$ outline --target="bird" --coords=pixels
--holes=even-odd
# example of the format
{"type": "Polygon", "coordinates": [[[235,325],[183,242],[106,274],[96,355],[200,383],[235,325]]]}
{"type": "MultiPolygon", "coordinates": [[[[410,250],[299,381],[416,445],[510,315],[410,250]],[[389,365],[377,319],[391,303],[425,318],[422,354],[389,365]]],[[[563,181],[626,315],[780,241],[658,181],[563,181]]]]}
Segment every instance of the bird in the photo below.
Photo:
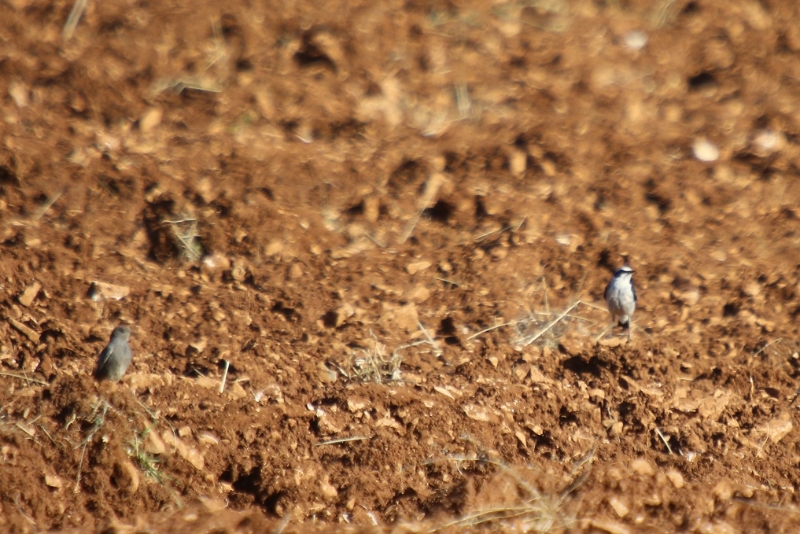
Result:
{"type": "Polygon", "coordinates": [[[628,265],[625,265],[615,271],[613,277],[606,287],[604,295],[612,321],[612,328],[618,325],[628,329],[628,339],[631,340],[631,319],[636,307],[637,297],[633,279],[634,270],[628,265]]]}
{"type": "Polygon", "coordinates": [[[99,381],[107,380],[115,382],[119,381],[125,373],[132,361],[132,354],[128,343],[131,333],[130,327],[122,325],[115,328],[112,333],[108,344],[99,355],[96,368],[94,374],[95,379],[99,381]]]}

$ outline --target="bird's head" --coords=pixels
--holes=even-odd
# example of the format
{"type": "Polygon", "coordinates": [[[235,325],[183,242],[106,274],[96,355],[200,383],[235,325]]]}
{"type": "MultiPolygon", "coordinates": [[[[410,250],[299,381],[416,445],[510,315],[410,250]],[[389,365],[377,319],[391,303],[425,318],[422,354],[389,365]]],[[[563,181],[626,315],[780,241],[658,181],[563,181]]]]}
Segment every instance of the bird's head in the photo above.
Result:
{"type": "Polygon", "coordinates": [[[114,329],[111,336],[112,339],[123,339],[127,341],[130,337],[131,331],[130,327],[122,325],[124,326],[119,326],[114,329]]]}
{"type": "Polygon", "coordinates": [[[614,277],[620,279],[630,279],[635,272],[629,265],[625,265],[615,271],[614,277]]]}

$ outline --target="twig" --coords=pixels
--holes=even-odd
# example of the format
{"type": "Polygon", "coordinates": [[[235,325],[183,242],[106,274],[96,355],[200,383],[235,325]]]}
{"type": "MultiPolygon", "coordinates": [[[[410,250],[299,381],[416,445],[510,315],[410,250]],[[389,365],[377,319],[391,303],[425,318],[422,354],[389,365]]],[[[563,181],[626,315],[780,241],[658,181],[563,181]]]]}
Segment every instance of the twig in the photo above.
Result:
{"type": "Polygon", "coordinates": [[[4,372],[0,372],[0,376],[7,376],[24,380],[30,382],[40,384],[46,386],[50,385],[46,382],[35,379],[29,378],[25,376],[12,373],[4,372]]]}
{"type": "Polygon", "coordinates": [[[452,285],[458,287],[461,285],[458,283],[447,279],[436,277],[435,279],[452,285]]]}
{"type": "Polygon", "coordinates": [[[224,370],[220,386],[219,392],[223,394],[224,390],[228,374],[229,366],[230,362],[226,360],[225,359],[225,363],[224,370]]]}
{"type": "Polygon", "coordinates": [[[371,439],[371,436],[351,436],[351,437],[335,439],[316,443],[314,446],[321,446],[342,443],[371,439]]]}

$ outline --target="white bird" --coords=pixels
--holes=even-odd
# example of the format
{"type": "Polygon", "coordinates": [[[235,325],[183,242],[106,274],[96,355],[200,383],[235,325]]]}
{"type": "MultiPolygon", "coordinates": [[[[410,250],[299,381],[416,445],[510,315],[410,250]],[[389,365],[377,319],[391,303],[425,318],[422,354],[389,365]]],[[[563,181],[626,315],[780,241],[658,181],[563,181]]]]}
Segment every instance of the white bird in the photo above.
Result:
{"type": "Polygon", "coordinates": [[[612,327],[618,325],[628,329],[628,339],[631,339],[631,319],[636,307],[637,297],[632,277],[635,271],[628,265],[624,265],[615,272],[613,277],[606,287],[604,295],[612,320],[612,327]]]}

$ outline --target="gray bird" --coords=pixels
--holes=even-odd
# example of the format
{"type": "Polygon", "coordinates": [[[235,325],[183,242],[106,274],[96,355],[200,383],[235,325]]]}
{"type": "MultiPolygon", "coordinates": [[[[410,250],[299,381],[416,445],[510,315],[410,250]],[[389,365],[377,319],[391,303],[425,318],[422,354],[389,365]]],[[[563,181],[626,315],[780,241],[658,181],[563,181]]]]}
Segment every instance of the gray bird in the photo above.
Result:
{"type": "Polygon", "coordinates": [[[628,329],[628,339],[631,339],[631,319],[636,307],[637,297],[632,277],[634,272],[630,266],[626,265],[617,270],[605,290],[604,296],[612,319],[612,326],[621,326],[628,329]]]}
{"type": "Polygon", "coordinates": [[[126,326],[118,326],[113,330],[108,344],[99,355],[94,375],[97,380],[108,380],[116,382],[120,380],[130,365],[132,360],[132,354],[128,342],[131,332],[130,328],[126,326]]]}

